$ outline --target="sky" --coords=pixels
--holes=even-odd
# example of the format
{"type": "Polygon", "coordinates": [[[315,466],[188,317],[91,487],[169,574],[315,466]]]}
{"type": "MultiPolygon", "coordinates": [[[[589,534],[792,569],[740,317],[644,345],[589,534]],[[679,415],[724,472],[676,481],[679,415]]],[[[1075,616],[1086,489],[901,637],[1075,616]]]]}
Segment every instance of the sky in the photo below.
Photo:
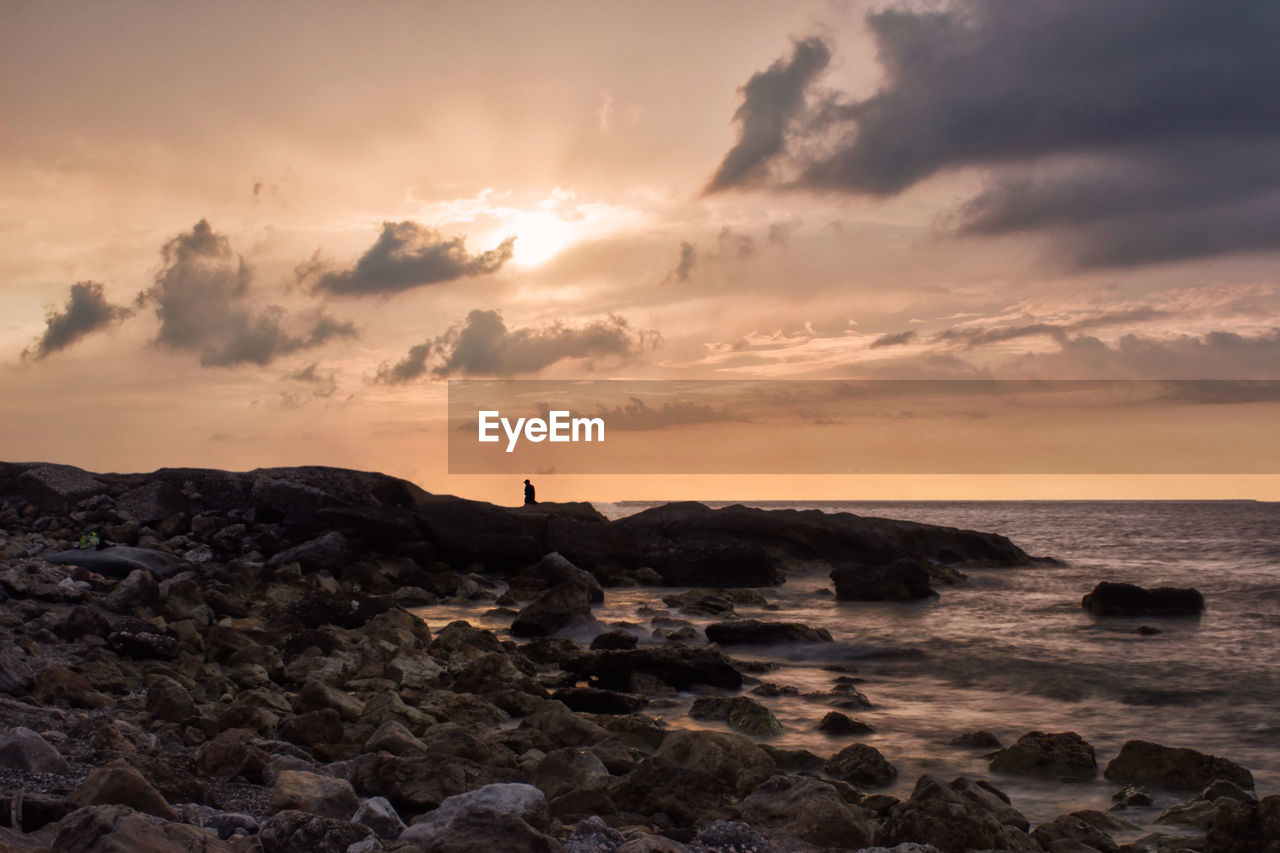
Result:
{"type": "MultiPolygon", "coordinates": [[[[447,381],[461,379],[1280,380],[1280,8],[1268,0],[1241,0],[1227,8],[1194,0],[951,0],[947,2],[791,2],[169,3],[0,0],[0,459],[60,462],[97,470],[326,464],[396,473],[430,490],[511,503],[522,493],[512,475],[448,474],[447,381]]],[[[1249,437],[1277,420],[1274,395],[1189,395],[1157,420],[1200,425],[1204,453],[1229,460],[1222,473],[1041,475],[997,473],[571,475],[535,467],[545,499],[1280,498],[1280,483],[1249,437]]],[[[731,422],[714,432],[685,423],[651,435],[652,449],[738,446],[745,455],[784,453],[778,433],[728,433],[731,422]]],[[[1077,442],[1104,429],[1110,446],[1151,452],[1150,419],[1092,407],[1077,442]]],[[[885,420],[866,453],[902,457],[957,426],[885,420]]],[[[1007,439],[970,424],[964,432],[980,459],[1007,439]]]]}

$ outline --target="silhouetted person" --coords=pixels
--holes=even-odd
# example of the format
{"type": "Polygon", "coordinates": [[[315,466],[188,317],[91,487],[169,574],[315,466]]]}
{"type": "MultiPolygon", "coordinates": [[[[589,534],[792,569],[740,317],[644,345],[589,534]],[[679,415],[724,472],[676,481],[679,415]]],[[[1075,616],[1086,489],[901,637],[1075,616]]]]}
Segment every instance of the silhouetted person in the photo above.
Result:
{"type": "Polygon", "coordinates": [[[524,482],[524,505],[532,505],[537,503],[535,493],[535,488],[527,478],[524,482]]]}

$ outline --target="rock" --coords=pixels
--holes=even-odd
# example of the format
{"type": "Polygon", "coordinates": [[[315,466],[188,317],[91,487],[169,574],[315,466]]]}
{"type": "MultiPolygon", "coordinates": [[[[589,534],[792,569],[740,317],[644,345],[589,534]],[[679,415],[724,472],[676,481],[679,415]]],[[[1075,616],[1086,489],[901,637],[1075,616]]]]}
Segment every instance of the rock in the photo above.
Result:
{"type": "Polygon", "coordinates": [[[434,686],[444,670],[435,660],[425,653],[406,651],[397,656],[387,663],[384,669],[384,674],[399,686],[417,690],[426,690],[434,686]]]}
{"type": "Polygon", "coordinates": [[[580,679],[591,679],[599,688],[631,692],[641,692],[632,689],[634,675],[650,676],[678,690],[686,690],[698,684],[732,690],[741,689],[743,677],[718,650],[705,648],[644,647],[631,650],[584,652],[568,655],[560,662],[565,671],[580,679]]]}
{"type": "Polygon", "coordinates": [[[128,520],[140,524],[152,524],[191,510],[190,499],[172,486],[160,481],[152,481],[132,489],[116,498],[115,505],[116,512],[128,520]]]}
{"type": "Polygon", "coordinates": [[[1141,740],[1130,740],[1123,745],[1120,752],[1107,766],[1103,776],[1109,780],[1150,785],[1177,790],[1201,790],[1218,779],[1224,779],[1246,789],[1253,789],[1253,775],[1246,769],[1232,761],[1185,748],[1172,748],[1141,740]]]}
{"type": "Polygon", "coordinates": [[[374,831],[363,825],[293,810],[279,811],[263,823],[259,835],[263,848],[272,853],[345,853],[354,845],[374,837],[374,831]]]}
{"type": "Polygon", "coordinates": [[[856,849],[870,845],[872,837],[864,816],[848,807],[840,793],[830,783],[809,777],[778,775],[767,780],[755,788],[742,802],[742,819],[764,833],[770,841],[780,845],[801,842],[819,848],[856,849]]]}
{"type": "Polygon", "coordinates": [[[819,723],[818,730],[833,736],[843,736],[874,733],[875,729],[870,725],[851,718],[846,715],[836,711],[827,713],[819,723]]]}
{"type": "Polygon", "coordinates": [[[897,777],[897,771],[874,747],[864,744],[853,744],[843,749],[827,761],[824,768],[827,773],[856,787],[882,787],[892,784],[897,777]]]}
{"type": "Polygon", "coordinates": [[[735,610],[735,602],[730,590],[713,590],[693,589],[677,594],[663,596],[663,603],[670,607],[679,609],[682,613],[713,616],[722,616],[733,615],[735,610]]]}
{"type": "Polygon", "coordinates": [[[159,632],[147,622],[135,619],[125,619],[107,636],[108,646],[124,657],[142,660],[155,659],[170,660],[177,656],[180,644],[176,638],[159,632]]]}
{"type": "Polygon", "coordinates": [[[119,545],[98,549],[75,549],[43,555],[43,559],[51,563],[77,566],[108,577],[124,578],[133,572],[141,570],[150,573],[155,579],[164,579],[172,576],[182,569],[182,564],[177,558],[165,551],[119,545]]]}
{"type": "Polygon", "coordinates": [[[704,770],[673,763],[660,756],[642,760],[636,768],[621,779],[610,793],[618,809],[646,815],[664,812],[677,826],[690,826],[703,814],[719,807],[732,789],[720,777],[704,770]]]}
{"type": "Polygon", "coordinates": [[[747,824],[735,821],[716,820],[699,829],[689,846],[690,853],[722,853],[722,851],[753,851],[753,853],[780,853],[762,833],[747,824]]]}
{"type": "Polygon", "coordinates": [[[801,643],[832,642],[831,632],[823,628],[811,628],[800,623],[788,622],[768,622],[745,619],[711,624],[704,629],[709,641],[722,645],[801,643]]]}
{"type": "Polygon", "coordinates": [[[426,849],[440,837],[460,832],[454,825],[465,816],[513,817],[540,833],[550,829],[550,813],[545,795],[537,787],[521,783],[487,784],[479,788],[446,798],[438,807],[401,834],[400,840],[418,844],[426,849]]]}
{"type": "Polygon", "coordinates": [[[261,781],[263,771],[270,759],[267,753],[253,743],[258,739],[257,733],[244,729],[233,728],[223,731],[212,740],[202,746],[197,755],[197,765],[202,772],[222,782],[229,782],[239,777],[251,782],[261,781]]]}
{"type": "Polygon", "coordinates": [[[898,601],[920,599],[938,595],[930,587],[930,576],[927,568],[914,560],[900,559],[883,565],[844,564],[834,569],[830,574],[838,600],[858,601],[898,601]]]}
{"type": "Polygon", "coordinates": [[[354,790],[348,781],[305,771],[283,770],[275,780],[268,803],[268,808],[272,813],[293,809],[340,820],[350,820],[360,804],[354,790]]]}
{"type": "Polygon", "coordinates": [[[332,531],[275,554],[268,562],[268,566],[274,568],[296,562],[300,564],[304,571],[311,573],[322,571],[338,571],[349,558],[350,554],[345,536],[337,531],[332,531]]]}
{"type": "Polygon", "coordinates": [[[362,801],[351,820],[356,823],[369,827],[380,838],[386,840],[396,839],[406,827],[399,815],[389,801],[382,797],[373,797],[362,801]]]}
{"type": "Polygon", "coordinates": [[[585,749],[577,748],[562,748],[551,751],[539,764],[533,775],[533,782],[549,800],[572,791],[601,791],[607,788],[611,779],[609,771],[598,757],[585,749]]]}
{"type": "Polygon", "coordinates": [[[1112,801],[1117,804],[1112,808],[1127,808],[1133,806],[1151,806],[1153,801],[1149,792],[1141,786],[1127,785],[1112,795],[1112,801]]]}
{"type": "Polygon", "coordinates": [[[273,786],[281,773],[287,770],[292,770],[308,772],[316,772],[317,768],[313,762],[293,755],[279,755],[273,757],[262,771],[261,775],[263,784],[269,787],[273,786]]]}
{"type": "Polygon", "coordinates": [[[166,676],[157,676],[148,689],[146,699],[146,710],[154,719],[176,723],[184,723],[195,715],[195,704],[189,692],[177,681],[166,676]]]}
{"type": "Polygon", "coordinates": [[[1219,813],[1218,803],[1208,800],[1197,799],[1175,805],[1163,811],[1155,820],[1154,824],[1182,826],[1206,831],[1212,827],[1219,813]]]}
{"type": "Polygon", "coordinates": [[[574,824],[572,833],[565,844],[565,853],[615,853],[620,846],[626,842],[625,835],[609,826],[599,816],[591,816],[574,824]]]}
{"type": "Polygon", "coordinates": [[[576,623],[582,623],[591,619],[591,595],[585,588],[573,583],[561,583],[551,589],[521,610],[511,625],[512,636],[531,637],[551,635],[576,623]]]}
{"type": "Polygon", "coordinates": [[[362,748],[362,752],[386,752],[400,756],[425,754],[428,746],[397,720],[386,720],[365,742],[362,748]]]}
{"type": "MultiPolygon", "coordinates": [[[[1011,808],[994,810],[986,803],[965,794],[963,785],[958,791],[955,783],[948,785],[925,774],[919,779],[909,799],[890,809],[877,840],[881,845],[890,846],[910,841],[921,844],[931,844],[944,853],[965,853],[972,850],[1037,851],[1041,848],[1024,830],[1008,822],[1011,808]]],[[[1021,826],[1027,826],[1026,818],[1019,815],[1021,826]]]]}
{"type": "Polygon", "coordinates": [[[114,762],[110,765],[92,770],[68,798],[76,806],[110,805],[122,805],[169,820],[178,820],[178,815],[159,792],[136,770],[122,762],[114,762]]]}
{"type": "Polygon", "coordinates": [[[351,764],[351,782],[361,796],[383,796],[403,815],[418,814],[437,807],[447,797],[473,790],[489,783],[511,781],[518,776],[514,771],[488,767],[462,757],[438,754],[410,757],[393,756],[387,753],[368,753],[357,757],[351,764]]]}
{"type": "Polygon", "coordinates": [[[143,570],[134,570],[123,580],[118,583],[113,591],[108,595],[105,603],[107,608],[115,613],[130,614],[138,607],[153,609],[158,607],[160,599],[158,584],[150,572],[143,570]]]}
{"type": "Polygon", "coordinates": [[[598,580],[588,572],[579,568],[559,553],[554,552],[548,553],[532,570],[552,586],[568,583],[582,588],[587,592],[592,603],[602,603],[604,599],[604,592],[598,580]]]}
{"type": "Polygon", "coordinates": [[[648,704],[648,700],[644,697],[595,688],[575,688],[557,690],[550,698],[563,703],[575,712],[598,714],[628,714],[636,712],[648,704]]]}
{"type": "Polygon", "coordinates": [[[337,689],[323,682],[313,679],[304,683],[293,700],[292,706],[295,713],[302,714],[315,710],[332,709],[337,712],[343,720],[354,722],[360,719],[365,707],[365,703],[346,692],[337,689]]]}
{"type": "Polygon", "coordinates": [[[1099,582],[1092,591],[1084,596],[1081,603],[1083,608],[1096,615],[1105,616],[1186,616],[1200,614],[1206,608],[1202,594],[1193,588],[1181,588],[1163,587],[1148,589],[1125,583],[1099,582]]]}
{"type": "Polygon", "coordinates": [[[1090,781],[1097,776],[1097,764],[1093,747],[1073,732],[1049,734],[1041,732],[1031,732],[1021,737],[1014,745],[1001,750],[991,758],[990,772],[1060,781],[1090,781]]]}
{"type": "Polygon", "coordinates": [[[34,773],[67,773],[70,768],[65,758],[38,733],[30,729],[20,726],[12,729],[0,739],[0,767],[34,773]]]}
{"type": "Polygon", "coordinates": [[[1207,834],[1203,853],[1271,853],[1280,848],[1280,796],[1271,795],[1256,802],[1240,802],[1227,798],[1219,800],[1220,806],[1212,826],[1207,834]]]}
{"type": "Polygon", "coordinates": [[[303,746],[311,747],[320,744],[334,744],[342,741],[344,730],[340,714],[332,708],[323,708],[318,710],[310,711],[287,718],[280,722],[277,736],[281,739],[303,746]]]}
{"type": "Polygon", "coordinates": [[[60,666],[50,666],[42,670],[34,680],[30,694],[38,703],[66,707],[91,708],[103,708],[110,704],[109,698],[96,691],[84,676],[60,666]]]}
{"type": "Polygon", "coordinates": [[[603,650],[624,650],[635,649],[637,642],[637,636],[625,630],[617,629],[598,634],[591,642],[590,649],[594,651],[603,650]]]}
{"type": "Polygon", "coordinates": [[[16,647],[10,646],[0,649],[0,693],[5,693],[16,696],[25,695],[30,689],[34,675],[25,652],[16,647]]]}
{"type": "Polygon", "coordinates": [[[227,840],[237,835],[242,836],[256,835],[260,830],[260,823],[258,819],[248,814],[232,812],[213,812],[202,816],[202,824],[205,829],[212,830],[221,840],[227,840]]]}
{"type": "Polygon", "coordinates": [[[1002,745],[999,739],[992,733],[984,730],[977,730],[964,733],[952,739],[949,743],[953,746],[970,748],[991,749],[1000,749],[1002,745]]]}
{"type": "Polygon", "coordinates": [[[770,710],[749,697],[739,696],[730,698],[704,697],[696,699],[690,709],[690,716],[695,719],[709,719],[725,721],[730,727],[749,735],[757,737],[773,737],[782,733],[782,726],[770,710]]]}
{"type": "Polygon", "coordinates": [[[1031,834],[1032,838],[1047,850],[1058,850],[1071,844],[1076,849],[1097,851],[1101,853],[1119,853],[1119,847],[1107,833],[1075,814],[1059,815],[1052,820],[1037,827],[1031,834]]]}
{"type": "Polygon", "coordinates": [[[524,853],[563,853],[564,847],[559,842],[514,815],[496,813],[484,807],[458,814],[445,830],[439,830],[434,824],[422,823],[411,826],[401,834],[400,840],[409,842],[426,853],[493,853],[497,851],[520,851],[524,853]]]}
{"type": "Polygon", "coordinates": [[[105,492],[106,485],[89,473],[73,466],[56,464],[37,464],[23,470],[12,485],[12,492],[49,514],[66,515],[80,499],[105,492]]]}
{"type": "Polygon", "coordinates": [[[552,700],[543,703],[539,709],[525,718],[520,725],[521,729],[534,729],[543,733],[555,745],[564,747],[590,746],[609,738],[609,732],[597,724],[574,713],[562,703],[552,700]]]}
{"type": "Polygon", "coordinates": [[[141,814],[124,805],[101,805],[81,808],[56,823],[51,845],[57,851],[92,851],[98,853],[168,853],[175,850],[184,853],[233,853],[233,848],[211,832],[188,825],[141,814]]]}
{"type": "Polygon", "coordinates": [[[57,634],[70,643],[88,636],[106,637],[110,632],[110,622],[102,612],[96,608],[83,605],[78,605],[67,614],[62,623],[54,629],[57,634]]]}
{"type": "Polygon", "coordinates": [[[705,730],[676,730],[668,734],[654,756],[676,766],[710,774],[741,796],[746,795],[775,773],[776,765],[768,753],[750,740],[735,734],[705,730]]]}

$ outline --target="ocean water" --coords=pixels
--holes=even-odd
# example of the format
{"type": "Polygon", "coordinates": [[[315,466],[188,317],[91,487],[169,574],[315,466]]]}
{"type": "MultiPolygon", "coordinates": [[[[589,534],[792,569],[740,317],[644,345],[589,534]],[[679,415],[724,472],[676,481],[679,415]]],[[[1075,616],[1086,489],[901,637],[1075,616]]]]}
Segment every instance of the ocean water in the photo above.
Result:
{"type": "MultiPolygon", "coordinates": [[[[1102,779],[1101,770],[1129,738],[1189,747],[1232,759],[1252,770],[1260,794],[1280,793],[1280,503],[1230,502],[796,502],[752,504],[767,508],[799,508],[903,519],[1002,533],[1033,555],[1056,557],[1062,565],[1007,569],[971,569],[967,584],[940,587],[940,598],[912,603],[838,602],[818,591],[831,585],[823,570],[798,571],[779,587],[760,590],[776,609],[737,607],[744,617],[801,622],[830,630],[834,644],[730,648],[733,657],[769,662],[776,668],[758,677],[805,693],[830,691],[839,666],[853,671],[872,708],[844,712],[875,727],[874,735],[835,738],[814,730],[829,707],[822,698],[761,697],[786,730],[770,743],[829,755],[855,740],[876,746],[899,770],[899,781],[887,792],[906,797],[919,774],[983,776],[1002,788],[1034,823],[1080,808],[1106,809],[1119,785],[1102,779]],[[1006,746],[1028,731],[1076,732],[1095,747],[1101,773],[1094,783],[1045,783],[990,775],[985,751],[949,746],[953,736],[979,728],[993,732],[1006,746]],[[1101,580],[1198,588],[1206,598],[1207,610],[1201,618],[1098,619],[1082,610],[1079,599],[1101,580]],[[1161,629],[1152,637],[1132,633],[1144,623],[1161,629]]],[[[595,614],[602,622],[625,624],[648,640],[650,609],[676,589],[610,589],[595,614]]],[[[435,628],[456,617],[502,631],[508,620],[482,617],[484,607],[427,609],[423,614],[435,628]]],[[[692,696],[678,696],[649,711],[676,726],[708,726],[686,716],[692,696]]],[[[1129,809],[1122,816],[1145,828],[1166,807],[1187,797],[1161,794],[1151,809],[1129,809]]],[[[598,504],[605,515],[618,518],[657,503],[598,504]]],[[[713,619],[673,613],[702,627],[713,619]]]]}

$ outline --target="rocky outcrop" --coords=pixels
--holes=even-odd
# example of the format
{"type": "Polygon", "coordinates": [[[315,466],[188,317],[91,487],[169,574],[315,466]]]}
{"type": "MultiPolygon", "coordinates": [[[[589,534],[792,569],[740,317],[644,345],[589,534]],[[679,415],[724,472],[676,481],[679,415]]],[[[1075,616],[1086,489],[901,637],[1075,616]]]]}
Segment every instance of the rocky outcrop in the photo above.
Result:
{"type": "Polygon", "coordinates": [[[877,841],[889,847],[905,842],[930,843],[943,853],[966,853],[975,850],[1039,851],[1041,846],[1027,835],[1028,821],[1007,805],[1007,798],[993,789],[976,789],[968,780],[958,779],[949,785],[926,775],[918,780],[910,798],[890,809],[877,841]]]}
{"type": "Polygon", "coordinates": [[[777,846],[805,844],[821,849],[856,849],[870,846],[872,838],[865,812],[849,807],[834,786],[827,782],[805,776],[777,775],[760,784],[742,801],[742,816],[744,821],[764,833],[777,846]]]}
{"type": "Polygon", "coordinates": [[[1204,595],[1192,588],[1161,587],[1149,589],[1126,583],[1101,582],[1081,600],[1082,607],[1091,613],[1101,616],[1193,616],[1202,613],[1205,608],[1204,595]]]}
{"type": "Polygon", "coordinates": [[[562,669],[578,678],[584,678],[605,689],[642,693],[647,685],[636,682],[637,676],[644,676],[679,690],[685,690],[696,684],[735,690],[742,686],[742,676],[721,653],[713,649],[693,648],[648,648],[578,653],[567,656],[561,662],[562,669]]]}
{"type": "Polygon", "coordinates": [[[773,775],[776,769],[775,761],[760,746],[741,736],[729,733],[701,730],[680,730],[669,732],[655,756],[679,767],[709,773],[740,795],[744,795],[773,775]]]}
{"type": "Polygon", "coordinates": [[[590,590],[584,586],[573,582],[563,582],[549,590],[519,612],[511,626],[511,632],[514,636],[527,637],[548,636],[578,623],[590,621],[592,600],[590,590]]]}
{"type": "Polygon", "coordinates": [[[848,563],[840,565],[830,573],[837,599],[853,601],[902,601],[926,598],[938,595],[931,587],[929,569],[917,560],[899,559],[882,565],[871,565],[848,563]]]}
{"type": "Polygon", "coordinates": [[[831,642],[832,638],[830,632],[822,628],[813,628],[796,622],[768,622],[756,620],[744,619],[734,621],[714,623],[706,626],[704,630],[709,641],[721,645],[766,645],[788,643],[808,643],[831,642]]]}
{"type": "Polygon", "coordinates": [[[1142,784],[1177,790],[1201,790],[1220,778],[1245,789],[1252,789],[1254,784],[1252,775],[1247,769],[1227,759],[1202,753],[1192,749],[1168,747],[1142,740],[1130,740],[1123,745],[1119,754],[1107,765],[1104,775],[1109,780],[1142,784]]]}

